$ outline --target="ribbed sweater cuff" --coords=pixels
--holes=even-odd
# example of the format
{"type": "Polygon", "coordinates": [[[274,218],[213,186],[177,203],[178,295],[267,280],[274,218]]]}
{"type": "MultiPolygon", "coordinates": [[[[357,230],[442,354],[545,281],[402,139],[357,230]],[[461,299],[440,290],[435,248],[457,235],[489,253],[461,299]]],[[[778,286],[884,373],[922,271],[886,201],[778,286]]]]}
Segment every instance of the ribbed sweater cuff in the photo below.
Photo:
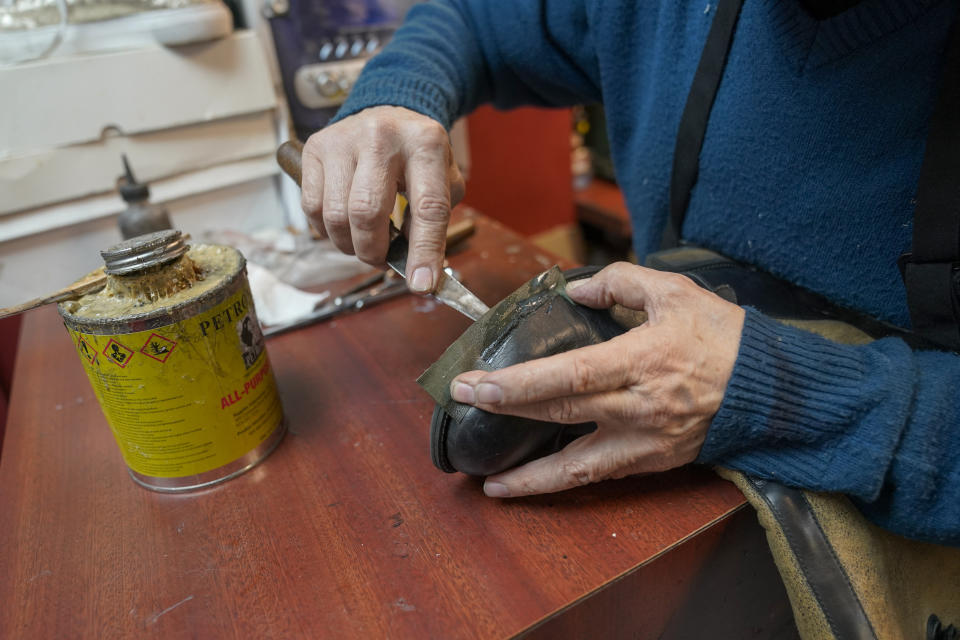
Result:
{"type": "Polygon", "coordinates": [[[367,108],[377,106],[395,106],[404,107],[435,119],[448,129],[457,115],[456,108],[450,96],[436,84],[420,78],[400,77],[384,72],[375,72],[362,75],[359,82],[351,91],[347,99],[330,122],[333,123],[367,108]]]}
{"type": "Polygon", "coordinates": [[[717,464],[788,484],[815,490],[840,491],[870,502],[877,498],[912,410],[916,372],[912,351],[899,339],[883,339],[860,347],[835,343],[812,333],[787,326],[748,308],[737,360],[722,403],[711,424],[697,462],[717,464]]]}
{"type": "Polygon", "coordinates": [[[737,360],[721,406],[713,421],[697,461],[716,463],[735,453],[782,442],[812,443],[851,424],[862,400],[861,382],[865,373],[865,363],[851,352],[851,348],[787,326],[748,308],[737,360]]]}

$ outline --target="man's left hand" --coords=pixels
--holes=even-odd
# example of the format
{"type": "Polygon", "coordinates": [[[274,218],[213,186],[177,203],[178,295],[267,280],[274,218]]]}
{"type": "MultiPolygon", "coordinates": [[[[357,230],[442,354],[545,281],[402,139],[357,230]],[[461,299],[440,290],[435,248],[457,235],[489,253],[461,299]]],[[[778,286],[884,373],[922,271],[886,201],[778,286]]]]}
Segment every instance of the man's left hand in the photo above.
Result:
{"type": "Polygon", "coordinates": [[[451,384],[452,399],[492,412],[567,424],[596,421],[597,430],[572,442],[561,451],[487,479],[483,490],[491,497],[505,497],[554,492],[605,479],[670,469],[693,461],[702,447],[711,419],[718,410],[735,363],[744,320],[744,310],[703,289],[684,276],[659,272],[623,262],[605,268],[590,279],[568,283],[568,295],[576,302],[595,308],[609,308],[615,303],[648,313],[648,322],[606,342],[490,372],[474,371],[459,375],[451,384]]]}

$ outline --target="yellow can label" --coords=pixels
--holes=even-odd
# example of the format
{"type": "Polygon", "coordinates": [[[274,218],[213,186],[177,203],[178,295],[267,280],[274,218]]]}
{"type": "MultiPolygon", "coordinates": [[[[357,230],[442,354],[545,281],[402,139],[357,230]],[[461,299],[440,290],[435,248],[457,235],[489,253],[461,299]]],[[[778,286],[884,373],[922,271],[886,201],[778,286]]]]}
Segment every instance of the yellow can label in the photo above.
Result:
{"type": "Polygon", "coordinates": [[[175,478],[205,473],[234,461],[258,446],[278,428],[282,419],[282,409],[258,321],[253,310],[249,288],[245,286],[223,303],[178,323],[151,330],[117,335],[92,335],[71,330],[72,337],[99,402],[129,467],[142,475],[159,478],[175,478]]]}

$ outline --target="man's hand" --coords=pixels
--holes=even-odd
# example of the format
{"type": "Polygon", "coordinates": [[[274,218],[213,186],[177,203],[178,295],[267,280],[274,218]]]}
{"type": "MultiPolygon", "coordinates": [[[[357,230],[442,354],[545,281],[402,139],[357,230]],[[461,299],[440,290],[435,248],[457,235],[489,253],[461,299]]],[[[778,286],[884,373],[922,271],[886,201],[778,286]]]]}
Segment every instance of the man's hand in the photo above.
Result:
{"type": "Polygon", "coordinates": [[[606,268],[588,280],[571,282],[567,290],[573,301],[595,308],[607,308],[615,304],[648,312],[648,322],[610,341],[491,372],[473,371],[458,376],[450,385],[453,399],[493,412],[568,424],[595,421],[599,429],[574,441],[561,451],[487,479],[483,490],[492,498],[552,492],[605,479],[670,469],[693,461],[702,447],[710,421],[719,408],[736,359],[744,320],[744,310],[697,286],[685,276],[659,272],[620,262],[606,268]]]}
{"type": "Polygon", "coordinates": [[[434,290],[444,254],[446,228],[451,207],[463,197],[464,181],[454,160],[447,131],[435,120],[405,108],[382,106],[364,110],[311,135],[305,146],[302,159],[302,208],[319,232],[329,237],[339,249],[375,266],[383,265],[389,242],[388,218],[393,209],[397,190],[408,193],[411,213],[409,232],[410,247],[407,263],[407,279],[412,290],[425,293],[434,290]]]}

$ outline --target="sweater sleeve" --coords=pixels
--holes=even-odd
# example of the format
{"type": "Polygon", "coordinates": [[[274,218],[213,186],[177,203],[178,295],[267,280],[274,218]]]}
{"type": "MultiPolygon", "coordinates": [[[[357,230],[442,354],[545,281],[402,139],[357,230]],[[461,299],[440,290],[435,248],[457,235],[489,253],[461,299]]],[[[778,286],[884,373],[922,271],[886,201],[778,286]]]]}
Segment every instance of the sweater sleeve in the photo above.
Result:
{"type": "Polygon", "coordinates": [[[438,0],[411,8],[406,21],[383,51],[369,61],[333,122],[369,107],[380,105],[402,106],[434,118],[447,127],[458,117],[489,101],[501,108],[523,105],[559,106],[600,101],[599,78],[596,55],[587,20],[585,0],[512,0],[508,2],[490,2],[483,0],[438,0]]]}
{"type": "Polygon", "coordinates": [[[960,384],[960,356],[934,351],[913,351],[900,339],[884,339],[860,346],[841,345],[811,333],[786,326],[748,308],[736,364],[722,404],[711,425],[698,461],[716,464],[802,488],[850,494],[865,515],[880,526],[909,537],[960,546],[960,403],[955,402],[960,384]]]}

